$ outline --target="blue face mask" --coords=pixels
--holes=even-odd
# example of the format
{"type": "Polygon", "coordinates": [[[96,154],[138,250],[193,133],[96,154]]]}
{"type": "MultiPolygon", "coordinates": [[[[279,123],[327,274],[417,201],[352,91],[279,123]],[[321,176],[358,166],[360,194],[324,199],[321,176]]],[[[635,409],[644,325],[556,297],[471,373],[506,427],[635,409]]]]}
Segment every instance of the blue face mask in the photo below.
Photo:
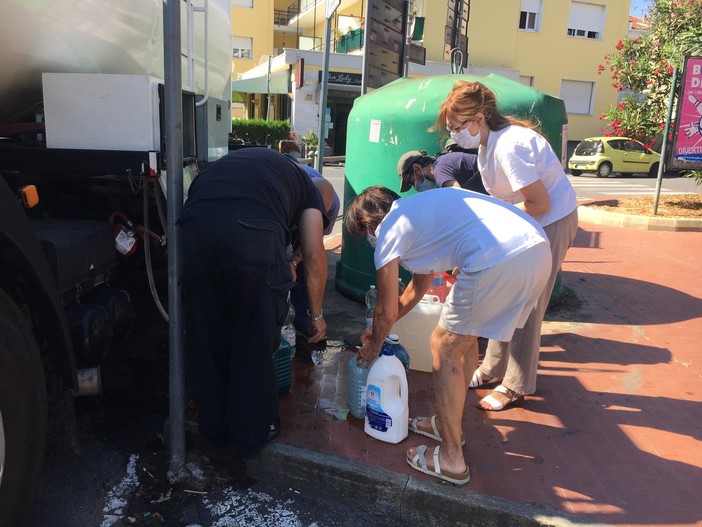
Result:
{"type": "Polygon", "coordinates": [[[416,191],[421,192],[428,190],[430,190],[436,188],[436,183],[426,178],[421,183],[417,182],[415,182],[414,187],[416,191]]]}

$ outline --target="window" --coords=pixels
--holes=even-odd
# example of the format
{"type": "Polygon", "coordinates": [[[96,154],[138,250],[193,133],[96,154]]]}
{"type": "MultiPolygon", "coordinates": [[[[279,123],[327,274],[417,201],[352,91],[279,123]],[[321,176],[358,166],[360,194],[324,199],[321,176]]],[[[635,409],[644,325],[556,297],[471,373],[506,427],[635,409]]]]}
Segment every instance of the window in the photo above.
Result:
{"type": "Polygon", "coordinates": [[[253,0],[231,0],[231,6],[234,7],[253,8],[253,0]]]}
{"type": "Polygon", "coordinates": [[[561,83],[560,97],[565,103],[567,113],[572,114],[576,114],[591,115],[592,113],[595,89],[595,83],[584,81],[562,80],[561,83]]]}
{"type": "Polygon", "coordinates": [[[252,59],[252,37],[244,37],[232,36],[233,58],[244,59],[252,59]]]}
{"type": "Polygon", "coordinates": [[[642,154],[646,152],[645,148],[639,143],[638,142],[629,140],[624,142],[624,150],[628,152],[633,152],[642,154]]]}
{"type": "Polygon", "coordinates": [[[540,30],[540,21],[542,9],[542,4],[543,0],[521,0],[519,25],[519,29],[536,32],[540,30]]]}
{"type": "Polygon", "coordinates": [[[532,76],[528,76],[520,75],[519,79],[519,83],[524,84],[522,85],[533,87],[534,85],[534,77],[532,76]]]}
{"type": "Polygon", "coordinates": [[[573,0],[570,6],[570,13],[567,31],[567,35],[580,38],[600,40],[603,32],[605,15],[605,8],[603,5],[591,4],[573,0]]]}

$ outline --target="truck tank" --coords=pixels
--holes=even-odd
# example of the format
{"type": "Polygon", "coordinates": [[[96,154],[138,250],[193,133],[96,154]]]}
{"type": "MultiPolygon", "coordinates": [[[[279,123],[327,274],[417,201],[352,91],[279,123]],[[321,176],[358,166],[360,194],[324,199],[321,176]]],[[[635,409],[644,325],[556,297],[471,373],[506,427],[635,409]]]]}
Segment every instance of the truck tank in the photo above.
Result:
{"type": "MultiPolygon", "coordinates": [[[[3,70],[0,80],[0,123],[25,120],[42,107],[42,72],[65,73],[102,73],[143,74],[162,79],[164,75],[163,46],[163,0],[123,0],[116,2],[104,0],[4,0],[0,21],[0,60],[3,70]]],[[[228,100],[231,65],[230,1],[225,0],[208,0],[208,62],[207,90],[204,71],[205,53],[204,37],[205,17],[201,12],[194,13],[193,59],[194,63],[194,86],[190,86],[186,59],[183,60],[183,88],[198,93],[207,93],[211,97],[228,100]]],[[[188,10],[184,3],[180,13],[183,19],[181,38],[184,56],[188,41],[186,18],[188,10]]],[[[195,7],[201,7],[206,0],[199,0],[195,7]]]]}

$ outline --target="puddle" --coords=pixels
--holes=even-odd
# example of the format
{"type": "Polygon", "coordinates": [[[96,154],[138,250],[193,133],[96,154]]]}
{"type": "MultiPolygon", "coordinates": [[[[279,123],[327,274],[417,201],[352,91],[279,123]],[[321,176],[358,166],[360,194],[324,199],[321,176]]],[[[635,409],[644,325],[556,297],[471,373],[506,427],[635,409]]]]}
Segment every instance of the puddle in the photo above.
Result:
{"type": "Polygon", "coordinates": [[[344,341],[340,340],[327,340],[327,347],[322,350],[312,350],[310,353],[312,362],[316,365],[324,365],[330,363],[333,359],[337,358],[338,354],[346,349],[346,345],[344,341]]]}
{"type": "MultiPolygon", "coordinates": [[[[321,398],[318,400],[317,407],[336,420],[346,420],[349,413],[349,409],[346,402],[346,387],[344,385],[343,389],[339,389],[333,398],[321,398]]],[[[334,361],[338,361],[340,353],[347,349],[347,344],[342,340],[327,340],[327,346],[324,350],[316,351],[311,351],[311,357],[312,361],[316,366],[331,365],[334,361]]]]}

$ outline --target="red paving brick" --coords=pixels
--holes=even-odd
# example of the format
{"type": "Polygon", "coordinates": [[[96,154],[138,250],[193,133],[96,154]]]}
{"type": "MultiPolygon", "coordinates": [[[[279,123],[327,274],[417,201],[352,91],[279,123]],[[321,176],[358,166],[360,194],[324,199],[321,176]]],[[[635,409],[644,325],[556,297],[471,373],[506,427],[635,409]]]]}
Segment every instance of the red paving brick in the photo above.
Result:
{"type": "MultiPolygon", "coordinates": [[[[702,233],[640,231],[582,223],[575,244],[564,261],[562,277],[569,290],[563,305],[547,314],[543,332],[538,390],[522,407],[487,414],[474,406],[487,389],[467,394],[463,425],[467,441],[464,451],[472,473],[471,483],[462,488],[519,502],[545,504],[588,520],[616,525],[702,525],[702,284],[702,233]]],[[[283,426],[279,441],[432,481],[436,480],[410,469],[403,458],[408,447],[434,442],[413,434],[395,446],[368,437],[363,431],[363,422],[345,414],[346,364],[353,351],[329,348],[317,364],[294,360],[292,392],[280,397],[283,426]]],[[[435,402],[431,373],[410,372],[410,416],[434,414],[435,402]]],[[[360,305],[348,300],[348,310],[363,310],[360,305]]],[[[327,333],[334,338],[332,323],[327,333]]]]}

